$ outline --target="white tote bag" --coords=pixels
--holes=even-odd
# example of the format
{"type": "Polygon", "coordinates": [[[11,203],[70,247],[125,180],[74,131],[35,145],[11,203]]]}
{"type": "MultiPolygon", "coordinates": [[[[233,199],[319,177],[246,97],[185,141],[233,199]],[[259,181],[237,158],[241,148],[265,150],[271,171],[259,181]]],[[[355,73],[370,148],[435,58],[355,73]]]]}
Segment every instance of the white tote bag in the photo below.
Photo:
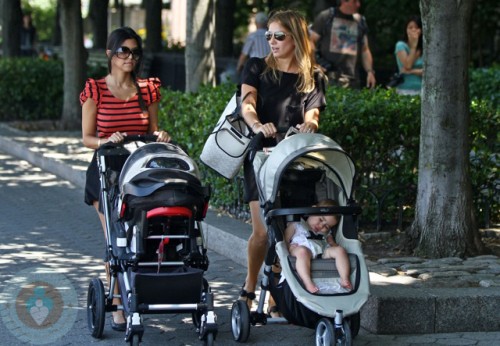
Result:
{"type": "Polygon", "coordinates": [[[237,175],[240,168],[243,164],[251,137],[251,132],[240,114],[241,101],[239,95],[235,93],[225,108],[214,129],[207,139],[199,159],[206,165],[224,177],[230,179],[237,175]]]}

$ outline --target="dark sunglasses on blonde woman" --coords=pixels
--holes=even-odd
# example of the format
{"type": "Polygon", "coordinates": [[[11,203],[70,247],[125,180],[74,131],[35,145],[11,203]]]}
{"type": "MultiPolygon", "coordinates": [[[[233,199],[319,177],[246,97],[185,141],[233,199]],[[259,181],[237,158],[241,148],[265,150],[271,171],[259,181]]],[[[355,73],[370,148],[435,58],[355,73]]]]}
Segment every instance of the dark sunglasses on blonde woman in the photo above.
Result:
{"type": "Polygon", "coordinates": [[[267,41],[271,40],[274,34],[274,38],[278,41],[284,41],[286,37],[289,35],[281,31],[272,32],[270,31],[266,31],[265,33],[265,37],[267,41]]]}
{"type": "Polygon", "coordinates": [[[130,57],[131,54],[134,60],[139,60],[142,55],[142,51],[139,49],[135,49],[131,50],[131,49],[125,46],[122,46],[117,49],[115,53],[116,56],[121,59],[126,59],[130,57]]]}

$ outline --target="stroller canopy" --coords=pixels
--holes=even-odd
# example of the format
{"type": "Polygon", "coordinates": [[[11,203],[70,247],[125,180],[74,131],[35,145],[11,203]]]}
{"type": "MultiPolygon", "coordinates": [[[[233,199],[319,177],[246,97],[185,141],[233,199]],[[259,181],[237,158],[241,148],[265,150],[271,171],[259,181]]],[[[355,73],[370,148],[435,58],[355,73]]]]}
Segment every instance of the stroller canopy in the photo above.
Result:
{"type": "Polygon", "coordinates": [[[189,173],[199,180],[199,172],[196,163],[181,149],[173,144],[165,143],[148,143],[133,151],[126,161],[120,174],[119,181],[120,189],[140,173],[149,170],[162,170],[184,172],[189,173]]]}
{"type": "Polygon", "coordinates": [[[272,151],[265,160],[260,160],[256,157],[254,164],[260,196],[263,201],[274,203],[279,189],[280,180],[283,173],[290,166],[296,165],[297,169],[314,168],[320,169],[324,171],[327,177],[343,190],[343,196],[347,199],[352,197],[353,182],[355,174],[355,167],[353,161],[345,151],[333,140],[328,137],[321,134],[315,134],[299,133],[288,137],[281,141],[272,151]]]}

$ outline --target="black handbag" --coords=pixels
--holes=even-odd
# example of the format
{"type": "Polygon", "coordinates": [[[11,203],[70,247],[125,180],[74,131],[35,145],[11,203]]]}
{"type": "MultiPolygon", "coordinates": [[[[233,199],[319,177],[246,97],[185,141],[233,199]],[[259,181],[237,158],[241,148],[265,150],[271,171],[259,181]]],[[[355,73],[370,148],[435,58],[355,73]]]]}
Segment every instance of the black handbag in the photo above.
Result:
{"type": "Polygon", "coordinates": [[[404,81],[404,75],[399,73],[394,73],[391,77],[389,81],[386,86],[388,87],[386,88],[394,88],[403,83],[404,81]]]}

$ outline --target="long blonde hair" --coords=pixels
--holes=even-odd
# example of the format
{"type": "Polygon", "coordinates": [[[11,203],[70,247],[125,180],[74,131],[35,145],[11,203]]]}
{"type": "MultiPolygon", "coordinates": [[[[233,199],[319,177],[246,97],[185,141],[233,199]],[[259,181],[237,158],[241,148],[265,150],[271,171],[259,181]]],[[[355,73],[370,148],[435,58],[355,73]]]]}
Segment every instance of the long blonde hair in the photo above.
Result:
{"type": "MultiPolygon", "coordinates": [[[[293,10],[280,10],[272,14],[267,24],[276,22],[285,28],[291,35],[295,42],[295,56],[298,66],[298,72],[299,76],[296,87],[299,92],[304,93],[308,93],[314,90],[315,86],[314,75],[314,60],[312,52],[312,46],[310,40],[306,21],[302,14],[293,10]]],[[[277,62],[271,52],[266,58],[267,66],[266,71],[271,70],[274,78],[279,81],[279,74],[277,62]]]]}

